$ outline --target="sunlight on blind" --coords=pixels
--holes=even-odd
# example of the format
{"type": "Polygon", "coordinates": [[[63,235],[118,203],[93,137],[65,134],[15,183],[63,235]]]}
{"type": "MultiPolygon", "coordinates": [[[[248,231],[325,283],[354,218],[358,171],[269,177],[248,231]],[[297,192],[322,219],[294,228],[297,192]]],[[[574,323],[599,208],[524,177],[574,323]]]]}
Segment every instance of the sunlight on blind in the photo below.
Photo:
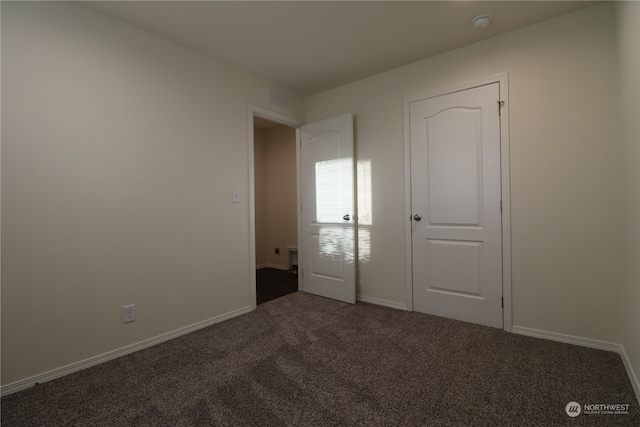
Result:
{"type": "Polygon", "coordinates": [[[353,171],[351,158],[343,158],[316,162],[316,219],[317,223],[341,223],[344,215],[348,214],[353,216],[353,171]]]}
{"type": "MultiPolygon", "coordinates": [[[[316,223],[340,223],[344,214],[354,216],[353,201],[353,175],[351,158],[325,160],[316,163],[316,223]]],[[[357,195],[359,225],[372,225],[372,196],[371,173],[371,160],[362,160],[357,162],[357,195]]]]}

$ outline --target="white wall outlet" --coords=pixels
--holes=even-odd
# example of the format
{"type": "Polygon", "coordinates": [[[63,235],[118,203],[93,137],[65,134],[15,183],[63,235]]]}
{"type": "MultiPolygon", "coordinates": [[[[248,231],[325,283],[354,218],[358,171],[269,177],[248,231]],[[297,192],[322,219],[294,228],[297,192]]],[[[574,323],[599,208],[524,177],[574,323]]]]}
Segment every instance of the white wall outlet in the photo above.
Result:
{"type": "Polygon", "coordinates": [[[136,316],[135,309],[135,304],[130,304],[132,305],[127,305],[123,307],[123,317],[124,323],[127,323],[135,321],[136,316]]]}

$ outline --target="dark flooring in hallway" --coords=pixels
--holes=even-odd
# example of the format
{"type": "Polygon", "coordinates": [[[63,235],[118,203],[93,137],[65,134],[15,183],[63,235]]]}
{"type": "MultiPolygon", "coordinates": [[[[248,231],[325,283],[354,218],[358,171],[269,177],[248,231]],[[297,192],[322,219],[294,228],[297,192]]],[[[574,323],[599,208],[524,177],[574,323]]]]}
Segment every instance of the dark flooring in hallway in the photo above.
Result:
{"type": "Polygon", "coordinates": [[[257,305],[261,304],[297,291],[298,289],[298,278],[297,273],[293,273],[289,271],[281,270],[270,268],[262,268],[256,270],[256,285],[257,305]]]}

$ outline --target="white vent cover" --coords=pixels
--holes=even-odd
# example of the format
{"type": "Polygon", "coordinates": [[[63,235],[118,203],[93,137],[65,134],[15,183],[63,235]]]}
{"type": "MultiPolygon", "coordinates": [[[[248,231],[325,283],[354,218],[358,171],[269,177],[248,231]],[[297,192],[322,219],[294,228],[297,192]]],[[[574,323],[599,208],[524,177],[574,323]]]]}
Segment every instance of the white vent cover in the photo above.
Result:
{"type": "Polygon", "coordinates": [[[277,91],[273,89],[269,89],[268,96],[268,104],[279,108],[290,112],[290,97],[283,93],[277,91]]]}

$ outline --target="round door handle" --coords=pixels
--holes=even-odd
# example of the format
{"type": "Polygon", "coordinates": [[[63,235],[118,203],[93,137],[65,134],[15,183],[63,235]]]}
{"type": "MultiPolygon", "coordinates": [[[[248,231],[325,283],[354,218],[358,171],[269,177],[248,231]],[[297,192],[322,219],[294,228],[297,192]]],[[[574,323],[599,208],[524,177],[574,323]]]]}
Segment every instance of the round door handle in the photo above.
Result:
{"type": "Polygon", "coordinates": [[[420,214],[415,214],[413,217],[414,220],[417,221],[421,221],[422,218],[420,214]]]}
{"type": "Polygon", "coordinates": [[[347,214],[343,216],[343,220],[348,221],[350,220],[350,216],[351,215],[347,214]]]}

